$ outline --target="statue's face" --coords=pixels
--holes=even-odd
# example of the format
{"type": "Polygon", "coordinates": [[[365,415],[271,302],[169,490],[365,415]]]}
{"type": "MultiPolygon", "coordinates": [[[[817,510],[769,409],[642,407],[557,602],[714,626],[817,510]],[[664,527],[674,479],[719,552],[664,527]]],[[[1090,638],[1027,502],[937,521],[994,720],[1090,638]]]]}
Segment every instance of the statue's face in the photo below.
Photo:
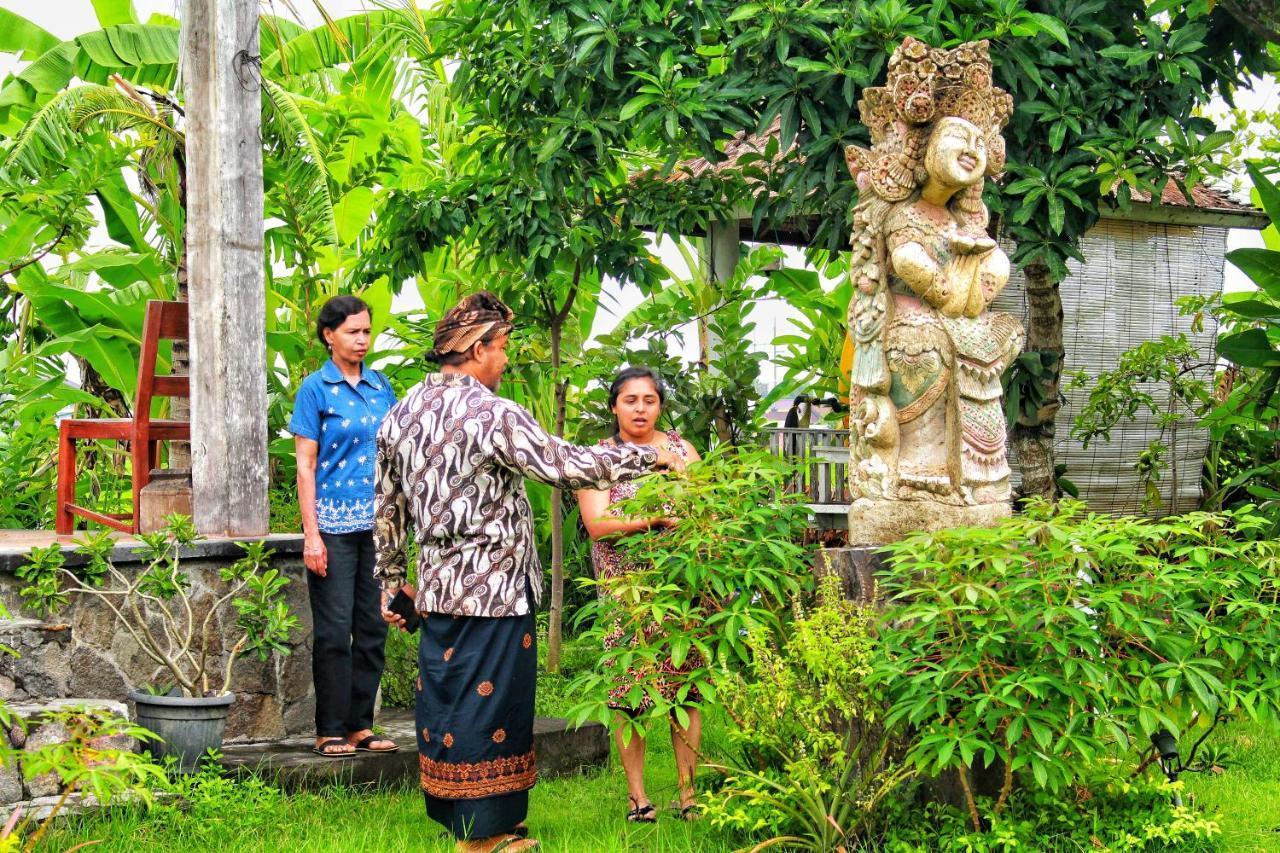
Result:
{"type": "Polygon", "coordinates": [[[961,187],[972,185],[982,180],[987,166],[987,157],[984,137],[977,126],[964,119],[956,117],[948,117],[940,120],[934,128],[925,155],[925,167],[932,178],[948,186],[961,187]]]}

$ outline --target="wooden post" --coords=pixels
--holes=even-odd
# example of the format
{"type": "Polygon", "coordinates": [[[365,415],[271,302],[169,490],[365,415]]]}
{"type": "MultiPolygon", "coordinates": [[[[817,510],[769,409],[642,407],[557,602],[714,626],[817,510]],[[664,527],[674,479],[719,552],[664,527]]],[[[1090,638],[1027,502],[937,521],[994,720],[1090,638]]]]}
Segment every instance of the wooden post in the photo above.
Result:
{"type": "Polygon", "coordinates": [[[185,0],[181,26],[181,68],[186,104],[186,149],[188,168],[188,257],[189,271],[193,509],[197,529],[209,536],[250,536],[268,533],[267,410],[260,77],[257,0],[185,0]]]}

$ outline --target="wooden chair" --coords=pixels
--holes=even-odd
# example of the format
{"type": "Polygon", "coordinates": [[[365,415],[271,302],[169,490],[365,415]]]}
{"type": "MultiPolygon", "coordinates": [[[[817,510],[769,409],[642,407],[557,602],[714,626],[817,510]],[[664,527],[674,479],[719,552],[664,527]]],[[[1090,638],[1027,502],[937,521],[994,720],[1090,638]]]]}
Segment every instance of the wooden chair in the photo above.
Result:
{"type": "Polygon", "coordinates": [[[160,340],[188,340],[188,305],[182,302],[152,301],[147,304],[141,348],[138,382],[132,418],[108,419],[63,419],[59,426],[59,445],[56,530],[59,535],[73,533],[76,515],[128,533],[138,533],[139,496],[158,460],[160,441],[190,441],[190,423],[183,421],[151,419],[153,397],[190,397],[189,379],[186,375],[155,374],[160,340]],[[131,513],[102,513],[75,504],[76,441],[80,439],[118,440],[130,443],[132,463],[132,491],[133,505],[131,513]]]}

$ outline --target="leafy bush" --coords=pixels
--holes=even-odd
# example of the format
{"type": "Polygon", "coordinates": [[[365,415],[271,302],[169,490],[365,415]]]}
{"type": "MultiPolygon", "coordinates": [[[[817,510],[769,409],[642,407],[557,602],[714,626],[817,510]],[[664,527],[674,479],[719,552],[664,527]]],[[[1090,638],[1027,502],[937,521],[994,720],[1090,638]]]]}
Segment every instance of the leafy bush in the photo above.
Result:
{"type": "Polygon", "coordinates": [[[1041,790],[1014,793],[1002,814],[994,813],[989,799],[979,801],[990,829],[975,832],[966,811],[937,803],[926,804],[924,808],[902,801],[888,803],[884,816],[888,824],[873,848],[891,853],[976,853],[1033,850],[1157,851],[1172,849],[1216,849],[1215,839],[1222,833],[1216,818],[1170,802],[1175,786],[1168,783],[1101,781],[1072,790],[1072,796],[1058,796],[1041,790]]]}
{"type": "Polygon", "coordinates": [[[917,535],[888,547],[895,568],[884,576],[883,588],[892,608],[879,627],[872,683],[889,701],[888,726],[910,725],[915,733],[906,759],[925,775],[958,772],[975,830],[981,822],[966,770],[979,760],[989,767],[1003,763],[1005,780],[993,810],[1002,814],[1012,793],[1015,775],[1030,779],[1036,787],[1060,794],[1084,777],[1117,748],[1149,749],[1148,737],[1163,728],[1179,737],[1204,730],[1223,718],[1266,716],[1280,708],[1280,624],[1276,619],[1280,572],[1280,544],[1251,537],[1266,523],[1252,515],[1193,514],[1160,522],[1090,514],[1079,501],[1056,506],[1033,502],[1025,514],[988,529],[960,529],[917,535]]]}
{"type": "Polygon", "coordinates": [[[385,663],[381,681],[382,705],[393,708],[415,708],[416,682],[419,672],[418,652],[419,648],[418,633],[404,632],[392,627],[388,632],[385,648],[385,663]]]}
{"type": "MultiPolygon", "coordinates": [[[[155,739],[154,734],[102,709],[69,707],[41,713],[41,724],[62,726],[68,734],[67,739],[28,750],[12,748],[5,739],[0,739],[0,765],[9,766],[20,761],[23,776],[28,780],[51,774],[57,777],[60,793],[50,812],[40,816],[34,811],[24,816],[19,808],[0,833],[0,851],[19,850],[19,840],[25,839],[24,850],[34,850],[73,794],[92,795],[99,803],[110,804],[128,796],[148,806],[153,802],[153,789],[166,787],[164,771],[145,755],[111,746],[113,738],[132,738],[140,743],[155,739]]],[[[0,701],[0,721],[6,729],[25,725],[0,701]]]]}
{"type": "Polygon", "coordinates": [[[809,610],[799,609],[781,646],[756,634],[751,638],[752,660],[745,671],[722,680],[720,698],[733,726],[728,737],[740,750],[735,766],[721,768],[726,778],[705,808],[715,826],[754,835],[766,831],[773,842],[797,849],[830,850],[865,838],[878,806],[907,777],[908,771],[889,761],[891,738],[877,726],[881,700],[867,687],[875,653],[871,612],[843,598],[839,579],[829,575],[821,584],[816,605],[809,610]]]}
{"type": "Polygon", "coordinates": [[[575,678],[571,688],[588,698],[570,713],[577,722],[593,718],[607,723],[613,715],[607,706],[607,690],[622,676],[635,681],[626,702],[637,708],[646,695],[653,705],[628,723],[640,731],[673,713],[682,726],[688,723],[685,708],[701,704],[691,698],[701,693],[702,702],[714,702],[722,675],[750,660],[749,634],[779,638],[789,601],[810,575],[806,551],[799,545],[807,522],[807,508],[781,490],[792,472],[790,466],[764,452],[732,452],[720,448],[679,476],[647,478],[634,498],[621,504],[625,516],[669,516],[680,520],[671,530],[623,537],[617,545],[627,557],[632,570],[600,581],[584,580],[601,594],[580,612],[579,622],[590,625],[583,639],[602,649],[605,637],[619,628],[630,643],[605,655],[600,666],[575,678]],[[688,672],[673,674],[659,671],[659,662],[670,660],[678,668],[695,659],[688,672]]]}

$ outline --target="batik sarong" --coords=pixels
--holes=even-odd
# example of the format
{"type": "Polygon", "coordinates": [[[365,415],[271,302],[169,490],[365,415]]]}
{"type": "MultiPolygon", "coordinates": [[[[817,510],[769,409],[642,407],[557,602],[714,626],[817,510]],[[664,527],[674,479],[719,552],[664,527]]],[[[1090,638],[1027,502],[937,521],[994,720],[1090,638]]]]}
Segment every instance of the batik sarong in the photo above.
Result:
{"type": "Polygon", "coordinates": [[[528,792],[536,782],[533,731],[536,666],[536,631],[533,613],[523,616],[495,618],[428,614],[421,625],[416,716],[421,784],[429,817],[448,828],[456,838],[482,838],[509,832],[527,816],[528,792]]]}

